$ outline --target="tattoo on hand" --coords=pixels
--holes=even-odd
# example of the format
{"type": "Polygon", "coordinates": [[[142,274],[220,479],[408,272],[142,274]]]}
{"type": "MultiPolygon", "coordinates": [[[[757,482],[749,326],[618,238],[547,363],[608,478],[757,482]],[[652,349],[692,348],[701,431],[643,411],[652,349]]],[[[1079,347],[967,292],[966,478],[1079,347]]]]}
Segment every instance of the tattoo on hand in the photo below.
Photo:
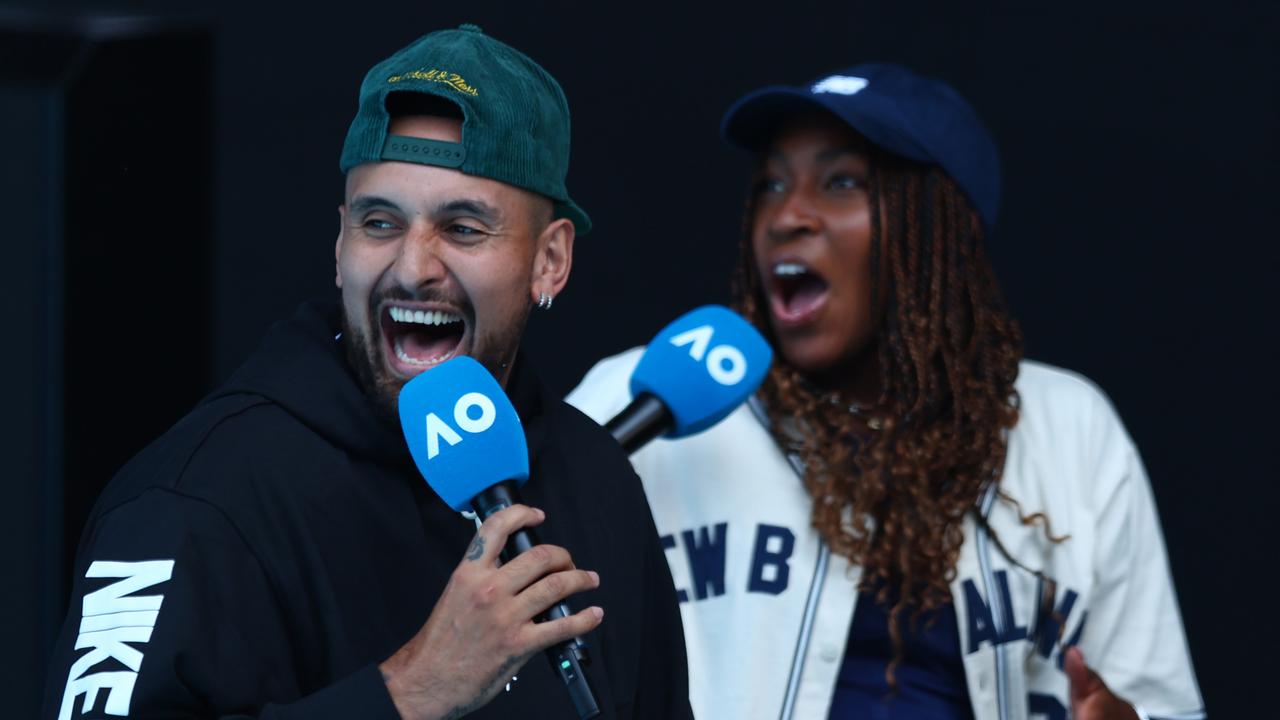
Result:
{"type": "Polygon", "coordinates": [[[489,696],[496,692],[498,688],[505,684],[513,671],[520,667],[527,658],[523,658],[516,656],[510,656],[489,680],[480,694],[463,705],[454,708],[444,715],[444,720],[457,720],[485,705],[489,701],[489,696]]]}
{"type": "Polygon", "coordinates": [[[483,555],[485,544],[485,540],[481,535],[477,534],[472,541],[466,552],[466,559],[473,561],[478,559],[483,555]]]}

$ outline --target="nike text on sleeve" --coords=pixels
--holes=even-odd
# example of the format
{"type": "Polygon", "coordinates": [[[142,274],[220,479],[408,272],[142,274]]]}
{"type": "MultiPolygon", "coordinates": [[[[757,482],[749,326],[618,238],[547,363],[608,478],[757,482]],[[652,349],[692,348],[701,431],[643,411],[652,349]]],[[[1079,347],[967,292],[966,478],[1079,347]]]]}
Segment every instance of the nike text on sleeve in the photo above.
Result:
{"type": "Polygon", "coordinates": [[[84,596],[81,623],[75,645],[77,651],[88,650],[72,664],[65,687],[58,720],[71,720],[77,696],[85,695],[79,714],[86,714],[94,708],[100,690],[107,689],[105,712],[110,715],[127,716],[135,683],[144,658],[143,652],[128,643],[143,644],[149,642],[164,598],[162,594],[139,595],[135,594],[166,582],[172,577],[174,560],[158,560],[135,562],[98,561],[92,562],[85,575],[87,579],[112,578],[116,580],[84,596]],[[88,672],[101,666],[95,673],[88,672]]]}

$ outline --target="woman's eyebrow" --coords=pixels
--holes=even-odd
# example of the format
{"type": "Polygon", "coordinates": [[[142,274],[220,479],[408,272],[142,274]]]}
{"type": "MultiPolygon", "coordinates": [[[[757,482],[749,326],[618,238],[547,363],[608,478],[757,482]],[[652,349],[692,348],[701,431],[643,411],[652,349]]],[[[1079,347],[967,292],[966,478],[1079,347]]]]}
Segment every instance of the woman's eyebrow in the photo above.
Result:
{"type": "MultiPolygon", "coordinates": [[[[829,163],[846,156],[863,157],[867,156],[865,146],[852,144],[825,149],[819,152],[814,157],[814,161],[818,163],[829,163]]],[[[782,152],[777,150],[772,150],[765,155],[763,166],[772,163],[777,163],[787,166],[788,162],[786,155],[782,152]]]]}
{"type": "Polygon", "coordinates": [[[828,163],[841,158],[847,155],[858,156],[866,156],[865,148],[854,145],[831,148],[820,152],[814,157],[817,162],[828,163]]]}

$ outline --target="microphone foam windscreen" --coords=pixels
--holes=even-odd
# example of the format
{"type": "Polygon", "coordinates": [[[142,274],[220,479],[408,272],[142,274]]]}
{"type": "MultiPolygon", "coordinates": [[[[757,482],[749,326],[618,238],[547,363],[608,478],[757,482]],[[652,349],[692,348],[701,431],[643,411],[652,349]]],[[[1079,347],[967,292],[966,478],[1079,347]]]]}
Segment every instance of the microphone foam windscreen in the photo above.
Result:
{"type": "Polygon", "coordinates": [[[772,350],[760,333],[744,319],[724,306],[708,305],[693,310],[678,318],[661,331],[647,347],[631,378],[630,386],[633,397],[645,391],[659,398],[672,413],[675,427],[666,437],[680,437],[696,433],[723,419],[751,395],[764,379],[772,359],[772,350]]]}
{"type": "Polygon", "coordinates": [[[504,480],[514,480],[521,486],[529,477],[529,463],[526,440],[519,417],[504,391],[491,374],[480,363],[469,357],[462,356],[447,361],[412,378],[400,391],[398,404],[403,433],[415,463],[429,485],[446,503],[459,512],[469,509],[471,500],[480,492],[504,480]]]}

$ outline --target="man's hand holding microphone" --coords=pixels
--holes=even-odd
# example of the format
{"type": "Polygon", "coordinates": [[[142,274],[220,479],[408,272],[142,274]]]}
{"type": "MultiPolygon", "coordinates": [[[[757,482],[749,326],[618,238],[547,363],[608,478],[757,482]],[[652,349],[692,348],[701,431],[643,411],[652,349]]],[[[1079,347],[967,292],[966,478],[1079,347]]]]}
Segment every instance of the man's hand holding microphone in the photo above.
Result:
{"type": "MultiPolygon", "coordinates": [[[[461,717],[491,701],[534,654],[544,650],[582,719],[600,714],[583,666],[589,663],[582,637],[603,622],[604,610],[594,606],[572,614],[564,601],[573,594],[599,587],[598,574],[575,567],[568,549],[539,543],[532,529],[545,520],[543,511],[519,503],[518,488],[529,479],[528,450],[518,415],[494,378],[477,361],[461,356],[412,379],[400,393],[399,412],[410,453],[431,488],[456,511],[474,511],[483,522],[423,627],[407,644],[380,665],[395,707],[405,720],[461,717]]],[[[696,433],[720,421],[745,400],[763,380],[773,355],[766,342],[747,322],[726,308],[709,305],[685,314],[662,330],[651,342],[632,377],[633,403],[605,426],[629,454],[656,436],[679,437],[696,433]]]]}

